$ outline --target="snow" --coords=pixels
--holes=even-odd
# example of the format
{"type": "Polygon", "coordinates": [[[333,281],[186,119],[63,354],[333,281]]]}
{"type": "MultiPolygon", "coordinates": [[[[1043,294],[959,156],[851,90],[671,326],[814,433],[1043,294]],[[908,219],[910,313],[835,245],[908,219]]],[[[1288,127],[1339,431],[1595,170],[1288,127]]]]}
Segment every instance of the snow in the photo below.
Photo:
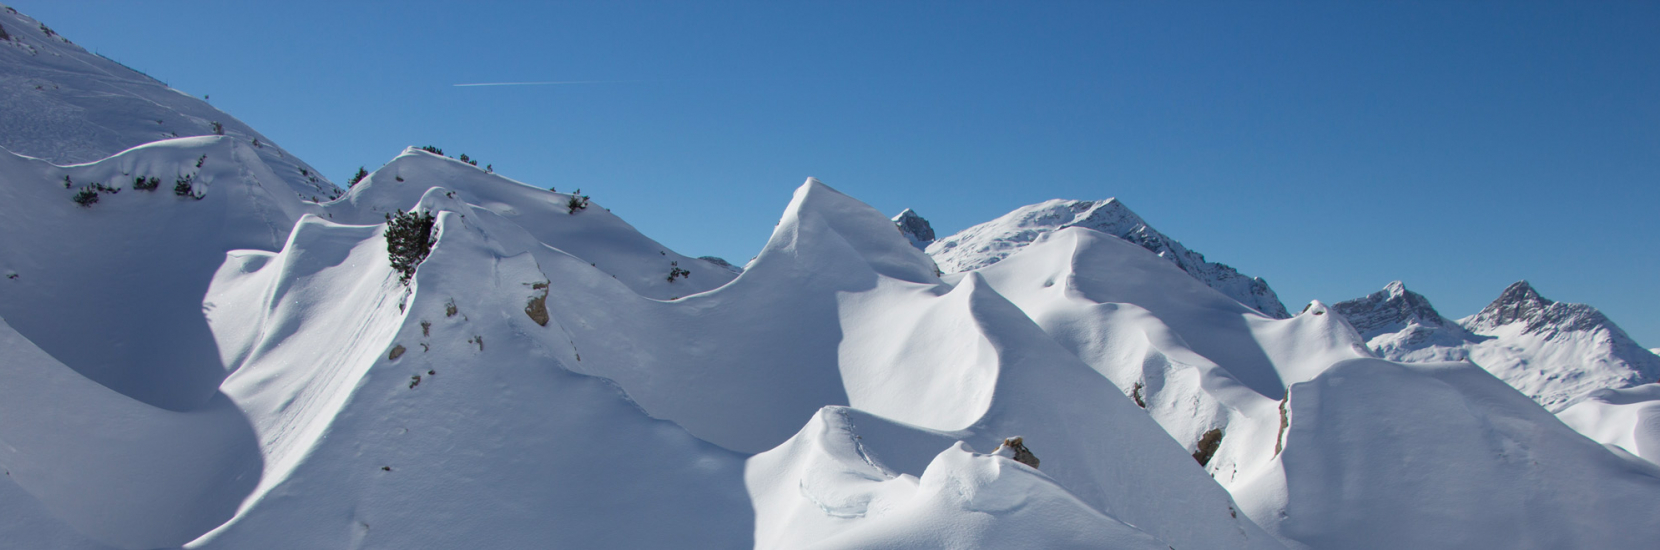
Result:
{"type": "Polygon", "coordinates": [[[1249,513],[1276,534],[1312,548],[1641,548],[1650,546],[1660,530],[1651,513],[1660,502],[1660,469],[1625,461],[1557,421],[1548,412],[1485,371],[1468,363],[1399,364],[1376,359],[1356,359],[1337,363],[1315,379],[1291,386],[1285,447],[1267,471],[1233,491],[1249,513]]]}
{"type": "Polygon", "coordinates": [[[1660,380],[1660,357],[1638,346],[1620,328],[1594,308],[1581,304],[1558,303],[1542,297],[1525,281],[1514,283],[1480,313],[1455,322],[1442,317],[1425,298],[1396,281],[1370,296],[1337,304],[1335,308],[1357,326],[1373,351],[1381,357],[1398,361],[1421,362],[1471,360],[1555,412],[1563,410],[1597,389],[1629,387],[1660,380]]]}
{"type": "MultiPolygon", "coordinates": [[[[227,135],[171,139],[64,124],[25,140],[38,154],[0,153],[0,541],[22,548],[108,549],[419,548],[1190,548],[1647,548],[1660,532],[1651,512],[1660,504],[1660,389],[1608,374],[1636,368],[1617,328],[1589,307],[1555,303],[1515,286],[1485,314],[1454,324],[1398,282],[1363,301],[1286,312],[1265,284],[1186,250],[1115,202],[1048,201],[942,240],[910,209],[893,219],[813,178],[798,187],[761,253],[744,267],[676,254],[595,202],[573,212],[565,195],[417,149],[405,150],[333,202],[309,201],[298,162],[226,117],[227,135]],[[385,219],[411,209],[435,214],[435,246],[406,285],[388,263],[385,219]],[[1558,417],[1528,397],[1586,392],[1558,417]],[[1001,443],[1019,436],[1042,466],[1018,463],[1001,443]],[[1465,350],[1471,362],[1391,362],[1449,357],[1465,350]],[[140,191],[132,178],[153,176],[162,188],[140,191]],[[87,188],[99,201],[83,207],[70,198],[87,188]],[[185,196],[171,185],[188,174],[185,196]]],[[[127,72],[94,80],[87,71],[112,68],[7,12],[0,22],[18,41],[0,44],[0,91],[15,79],[66,64],[63,91],[100,82],[126,92],[64,96],[119,131],[122,116],[151,116],[128,101],[165,88],[127,72]]],[[[177,93],[167,112],[219,116],[177,93]]],[[[9,117],[41,98],[1,96],[9,117]]]]}
{"type": "Polygon", "coordinates": [[[340,190],[315,170],[239,120],[194,97],[107,58],[88,52],[56,33],[48,34],[42,23],[8,8],[0,10],[0,25],[11,39],[0,41],[0,108],[0,149],[61,164],[93,162],[136,146],[168,138],[213,135],[215,122],[219,123],[225,136],[249,146],[299,198],[328,200],[340,190]]]}
{"type": "Polygon", "coordinates": [[[1582,401],[1558,413],[1558,417],[1566,424],[1595,441],[1618,448],[1620,452],[1641,457],[1660,465],[1660,384],[1651,384],[1621,389],[1603,389],[1592,392],[1582,401]]]}
{"type": "Polygon", "coordinates": [[[1228,265],[1206,261],[1203,255],[1189,250],[1146,224],[1141,218],[1116,199],[1097,201],[1061,200],[1057,199],[1019,208],[995,220],[974,226],[927,245],[927,250],[945,273],[965,272],[994,264],[1022,249],[1042,235],[1070,227],[1081,227],[1096,230],[1137,244],[1174,263],[1190,275],[1230,297],[1270,317],[1285,318],[1290,316],[1275,294],[1262,279],[1243,275],[1228,265]]]}

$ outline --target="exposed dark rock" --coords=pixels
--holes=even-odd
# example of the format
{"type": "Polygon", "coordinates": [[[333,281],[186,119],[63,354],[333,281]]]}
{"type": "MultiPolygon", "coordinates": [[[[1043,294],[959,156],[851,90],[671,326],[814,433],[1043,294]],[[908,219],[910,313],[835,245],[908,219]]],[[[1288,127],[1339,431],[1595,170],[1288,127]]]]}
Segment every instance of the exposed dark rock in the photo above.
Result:
{"type": "Polygon", "coordinates": [[[395,360],[402,356],[406,352],[406,348],[401,345],[395,345],[390,351],[388,358],[390,360],[395,360]]]}
{"type": "Polygon", "coordinates": [[[1206,466],[1218,449],[1224,434],[1222,428],[1214,428],[1204,433],[1199,441],[1196,445],[1196,449],[1192,456],[1201,466],[1206,466]]]}
{"type": "Polygon", "coordinates": [[[1014,453],[1013,460],[1038,469],[1040,461],[1028,448],[1024,446],[1022,437],[1014,437],[1003,440],[1002,447],[1008,448],[1014,453]]]}
{"type": "Polygon", "coordinates": [[[910,209],[906,209],[893,219],[900,232],[906,236],[913,246],[925,250],[929,244],[935,241],[936,235],[929,222],[910,209]]]}

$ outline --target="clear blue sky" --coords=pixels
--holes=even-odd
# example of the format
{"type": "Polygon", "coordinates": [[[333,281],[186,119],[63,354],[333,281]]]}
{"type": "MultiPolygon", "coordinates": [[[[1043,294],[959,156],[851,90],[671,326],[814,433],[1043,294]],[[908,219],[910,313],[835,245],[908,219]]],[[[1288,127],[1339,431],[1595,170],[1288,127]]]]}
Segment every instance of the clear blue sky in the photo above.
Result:
{"type": "Polygon", "coordinates": [[[656,239],[684,253],[720,255],[741,264],[761,247],[794,188],[811,175],[890,214],[913,207],[945,235],[1045,198],[1121,198],[1158,228],[1211,258],[1267,279],[1294,312],[1307,300],[1355,298],[1400,278],[1453,318],[1473,313],[1514,280],[1529,279],[1549,298],[1598,305],[1647,347],[1660,342],[1660,2],[1196,3],[806,3],[274,2],[13,0],[11,4],[81,44],[200,96],[247,122],[341,182],[361,164],[374,169],[408,145],[433,144],[477,157],[505,175],[544,187],[579,188],[656,239]],[[614,81],[609,83],[508,87],[455,87],[459,82],[614,81]]]}

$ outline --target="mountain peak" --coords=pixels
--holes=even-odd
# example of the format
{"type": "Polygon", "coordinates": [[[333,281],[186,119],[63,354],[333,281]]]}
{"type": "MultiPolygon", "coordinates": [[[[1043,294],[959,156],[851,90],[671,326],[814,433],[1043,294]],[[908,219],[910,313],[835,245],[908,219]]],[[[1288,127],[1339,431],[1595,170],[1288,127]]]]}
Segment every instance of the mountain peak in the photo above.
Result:
{"type": "Polygon", "coordinates": [[[1558,303],[1543,297],[1525,280],[1511,284],[1491,303],[1475,315],[1463,321],[1466,327],[1479,332],[1517,323],[1525,323],[1525,332],[1554,334],[1558,332],[1594,330],[1603,327],[1611,327],[1612,323],[1595,308],[1584,304],[1558,303]]]}
{"type": "Polygon", "coordinates": [[[1190,275],[1223,294],[1272,318],[1289,318],[1290,314],[1266,282],[1259,278],[1247,276],[1224,264],[1206,261],[1203,255],[1185,248],[1182,244],[1151,227],[1120,200],[1112,198],[1103,200],[1075,200],[1055,199],[1022,207],[994,220],[977,225],[928,245],[927,251],[945,273],[966,272],[992,265],[1017,252],[1046,235],[1066,228],[1077,227],[1101,232],[1135,244],[1175,264],[1190,275]]]}
{"type": "Polygon", "coordinates": [[[892,219],[902,234],[904,234],[911,244],[920,250],[924,250],[935,241],[936,235],[929,222],[908,207],[892,219]]]}
{"type": "Polygon", "coordinates": [[[1402,281],[1397,280],[1387,284],[1383,289],[1361,298],[1336,303],[1330,307],[1342,314],[1361,335],[1369,340],[1381,334],[1396,332],[1414,326],[1436,329],[1453,324],[1439,314],[1425,297],[1407,289],[1402,281]]]}

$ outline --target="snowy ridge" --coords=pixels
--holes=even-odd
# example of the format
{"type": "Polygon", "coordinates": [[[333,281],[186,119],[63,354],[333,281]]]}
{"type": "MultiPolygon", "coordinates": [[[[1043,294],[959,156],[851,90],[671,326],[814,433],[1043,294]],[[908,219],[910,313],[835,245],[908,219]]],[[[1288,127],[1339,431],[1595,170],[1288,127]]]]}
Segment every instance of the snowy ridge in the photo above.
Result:
{"type": "Polygon", "coordinates": [[[1082,227],[1102,232],[1137,244],[1174,263],[1191,276],[1267,316],[1282,319],[1291,316],[1264,280],[1244,275],[1224,264],[1207,262],[1201,254],[1191,251],[1151,227],[1116,199],[1097,201],[1057,200],[1021,207],[995,220],[974,226],[928,245],[927,250],[945,273],[956,273],[979,269],[1002,260],[1031,243],[1041,235],[1070,227],[1082,227]]]}
{"type": "Polygon", "coordinates": [[[304,200],[329,200],[341,191],[318,172],[242,122],[199,99],[169,87],[151,77],[79,47],[41,23],[8,7],[0,8],[0,27],[8,37],[0,40],[0,129],[0,149],[61,164],[93,162],[145,143],[174,138],[222,134],[248,145],[293,193],[304,200]]]}
{"type": "Polygon", "coordinates": [[[1629,388],[1615,389],[1603,389],[1592,392],[1582,401],[1557,414],[1562,421],[1593,440],[1618,449],[1622,453],[1636,455],[1660,465],[1660,384],[1646,384],[1629,388]]]}
{"type": "Polygon", "coordinates": [[[1629,387],[1660,380],[1660,357],[1636,344],[1616,325],[1592,306],[1554,302],[1541,296],[1525,281],[1512,284],[1478,314],[1453,322],[1441,317],[1424,297],[1405,289],[1397,280],[1378,293],[1333,305],[1367,338],[1369,347],[1382,358],[1411,362],[1471,360],[1553,411],[1560,411],[1592,392],[1601,389],[1629,387]]]}
{"type": "MultiPolygon", "coordinates": [[[[1649,548],[1660,535],[1660,466],[1654,465],[1660,398],[1656,385],[1593,391],[1558,417],[1508,384],[1565,391],[1610,381],[1622,363],[1564,363],[1547,385],[1500,378],[1470,363],[1401,363],[1375,357],[1374,348],[1413,359],[1457,328],[1402,284],[1340,307],[1313,302],[1291,317],[1264,284],[1181,248],[1115,202],[1050,201],[920,249],[928,225],[912,212],[893,219],[813,178],[798,187],[761,252],[742,269],[670,251],[600,205],[409,148],[331,203],[298,196],[289,168],[240,135],[152,141],[74,166],[2,152],[0,159],[0,540],[20,548],[95,550],[352,548],[356,549],[525,548],[947,548],[1280,549],[1649,548]],[[387,217],[405,210],[433,214],[432,249],[406,281],[388,263],[387,217]],[[993,259],[942,277],[936,259],[993,259]]],[[[1481,316],[1469,355],[1479,364],[1494,341],[1528,353],[1531,362],[1594,356],[1624,334],[1588,307],[1556,304],[1516,286],[1481,316]]]]}

